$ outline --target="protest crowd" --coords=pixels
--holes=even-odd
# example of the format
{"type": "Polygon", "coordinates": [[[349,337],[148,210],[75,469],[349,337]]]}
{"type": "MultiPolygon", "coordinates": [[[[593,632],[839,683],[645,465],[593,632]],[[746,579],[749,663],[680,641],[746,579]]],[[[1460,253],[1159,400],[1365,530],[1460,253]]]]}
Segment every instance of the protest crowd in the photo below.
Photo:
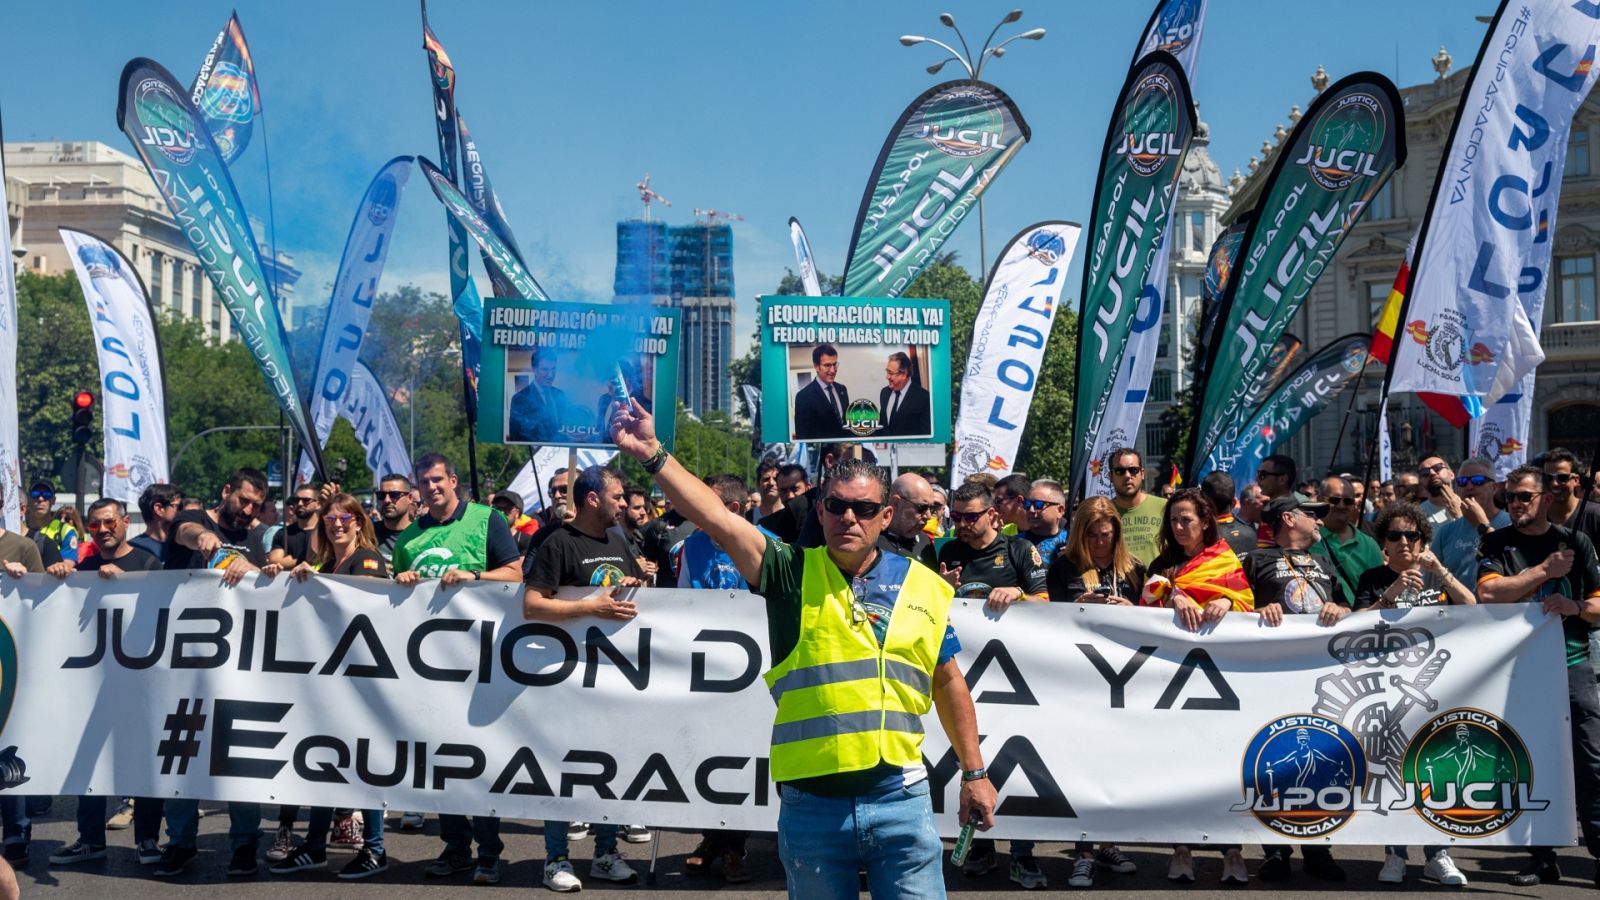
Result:
{"type": "MultiPolygon", "coordinates": [[[[278,512],[260,472],[239,469],[215,494],[199,486],[151,485],[137,504],[144,532],[130,536],[130,513],[117,499],[95,501],[77,524],[45,480],[31,485],[22,533],[0,533],[0,555],[7,574],[96,572],[102,578],[158,569],[221,569],[225,585],[253,573],[301,580],[333,574],[457,584],[479,580],[523,582],[525,618],[555,621],[588,616],[627,621],[641,612],[620,590],[633,585],[751,591],[767,599],[769,614],[796,598],[795,560],[845,525],[877,524],[865,570],[947,583],[951,593],[1002,610],[1013,603],[1044,602],[1166,607],[1186,630],[1229,616],[1258,616],[1268,627],[1300,614],[1327,625],[1372,611],[1443,604],[1534,603],[1561,619],[1566,640],[1578,818],[1589,854],[1600,857],[1600,701],[1589,646],[1600,612],[1600,505],[1588,473],[1570,451],[1553,447],[1498,481],[1488,460],[1426,456],[1416,471],[1370,484],[1349,473],[1307,479],[1288,455],[1266,458],[1254,483],[1235,486],[1223,472],[1156,496],[1138,451],[1120,448],[1110,455],[1115,496],[1086,498],[1072,510],[1058,481],[1021,474],[975,475],[948,492],[922,474],[905,470],[892,479],[857,445],[813,444],[819,470],[763,459],[753,489],[735,474],[684,475],[721,518],[671,502],[685,488],[664,478],[666,502],[648,485],[624,484],[616,466],[554,472],[546,486],[551,503],[528,515],[522,496],[502,491],[486,506],[469,500],[450,460],[436,454],[419,457],[413,473],[387,473],[368,502],[329,484],[295,490],[278,512]],[[557,599],[558,587],[591,584],[596,570],[607,565],[622,575],[613,588],[585,600],[557,599]],[[417,569],[412,562],[439,546],[456,555],[449,569],[417,569]],[[747,578],[746,557],[721,545],[719,536],[759,558],[758,578],[747,578]]],[[[260,804],[229,803],[230,877],[287,876],[328,869],[331,848],[352,851],[337,877],[357,880],[386,873],[385,829],[422,830],[423,814],[388,811],[377,794],[364,809],[279,807],[275,828],[264,834],[260,804]]],[[[157,877],[182,876],[196,856],[199,798],[122,798],[112,809],[103,795],[77,801],[77,840],[50,853],[48,866],[73,866],[106,856],[109,830],[132,829],[133,853],[157,877]]],[[[552,891],[579,891],[584,883],[570,859],[578,842],[593,839],[587,878],[630,883],[637,875],[621,846],[653,839],[648,826],[545,822],[543,884],[552,891]]],[[[441,814],[436,825],[443,846],[425,876],[497,884],[503,849],[498,818],[441,814]]],[[[684,863],[688,873],[715,873],[728,884],[748,881],[745,832],[708,831],[684,863]]],[[[0,796],[5,861],[16,867],[32,866],[29,819],[50,801],[9,791],[0,796]]],[[[1066,884],[1090,888],[1100,873],[1132,873],[1137,865],[1115,844],[1078,842],[1066,884]]],[[[1010,881],[1030,890],[1049,885],[1027,840],[1008,846],[1010,881]]],[[[775,755],[774,775],[785,788],[785,817],[793,797],[826,801],[842,776],[783,778],[775,755]]],[[[1422,875],[1443,885],[1469,883],[1445,847],[1424,847],[1422,875]]],[[[1330,848],[1309,843],[1302,850],[1304,874],[1334,883],[1347,877],[1330,848]]],[[[996,842],[979,839],[953,877],[983,879],[1001,864],[996,842]]],[[[1535,847],[1513,885],[1559,881],[1554,848],[1535,847]]],[[[1291,877],[1290,847],[1268,845],[1254,867],[1253,877],[1275,883],[1291,877]]],[[[1194,882],[1196,846],[1172,846],[1166,875],[1174,885],[1194,882]]],[[[1253,878],[1243,847],[1223,846],[1222,882],[1241,885],[1253,878]]],[[[1407,877],[1407,847],[1388,847],[1378,881],[1397,884],[1407,877]]],[[[894,869],[895,885],[944,876],[939,861],[917,873],[894,869]]],[[[915,778],[882,761],[868,773],[908,784],[915,778]]],[[[992,815],[993,789],[972,801],[985,817],[992,815]]],[[[845,852],[842,876],[855,885],[857,862],[845,852]]],[[[644,464],[659,473],[668,456],[659,448],[644,464]]],[[[939,651],[946,660],[957,637],[949,630],[939,651]]]]}

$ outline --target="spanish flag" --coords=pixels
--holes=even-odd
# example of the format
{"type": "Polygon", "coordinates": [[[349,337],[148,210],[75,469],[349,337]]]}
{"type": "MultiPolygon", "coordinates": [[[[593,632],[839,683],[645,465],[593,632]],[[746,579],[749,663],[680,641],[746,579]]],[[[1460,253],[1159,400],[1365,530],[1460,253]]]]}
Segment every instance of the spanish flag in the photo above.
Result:
{"type": "Polygon", "coordinates": [[[1175,488],[1182,485],[1183,481],[1181,473],[1175,462],[1170,462],[1170,468],[1169,481],[1175,488]]]}
{"type": "Polygon", "coordinates": [[[1386,366],[1390,364],[1393,358],[1394,341],[1399,327],[1400,313],[1404,298],[1404,293],[1409,275],[1409,262],[1403,262],[1398,271],[1378,321],[1369,352],[1373,360],[1386,366]]]}
{"type": "Polygon", "coordinates": [[[1254,612],[1254,597],[1238,557],[1225,541],[1219,540],[1196,555],[1172,576],[1173,583],[1201,607],[1213,599],[1226,598],[1231,601],[1233,612],[1254,612]]]}

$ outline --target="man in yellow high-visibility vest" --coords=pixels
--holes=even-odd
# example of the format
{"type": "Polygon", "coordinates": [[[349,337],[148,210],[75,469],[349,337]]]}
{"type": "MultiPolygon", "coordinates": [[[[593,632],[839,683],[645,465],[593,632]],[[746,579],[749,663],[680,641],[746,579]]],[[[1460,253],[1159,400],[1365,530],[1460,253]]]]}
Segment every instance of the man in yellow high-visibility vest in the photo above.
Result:
{"type": "Polygon", "coordinates": [[[873,898],[944,898],[940,840],[934,827],[926,768],[922,764],[923,715],[935,706],[962,768],[959,821],[976,818],[982,831],[992,827],[996,794],[982,762],[974,706],[954,654],[960,649],[947,618],[954,590],[922,564],[878,549],[877,539],[892,516],[885,471],[860,461],[845,460],[832,469],[819,507],[826,546],[803,551],[766,535],[727,507],[707,486],[669,455],[656,439],[652,416],[636,403],[631,410],[616,409],[611,433],[619,449],[640,461],[678,511],[708,534],[767,603],[770,648],[775,665],[765,678],[778,707],[771,735],[771,772],[780,789],[779,844],[791,898],[857,898],[859,868],[865,867],[873,898]]]}

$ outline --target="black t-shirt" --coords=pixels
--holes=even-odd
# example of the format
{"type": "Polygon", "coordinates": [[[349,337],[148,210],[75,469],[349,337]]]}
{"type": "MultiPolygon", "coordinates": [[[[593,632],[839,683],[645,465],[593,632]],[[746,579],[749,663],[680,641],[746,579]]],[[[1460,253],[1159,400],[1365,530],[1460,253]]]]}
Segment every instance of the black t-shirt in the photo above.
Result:
{"type": "Polygon", "coordinates": [[[1280,605],[1286,613],[1319,613],[1323,602],[1342,602],[1342,592],[1336,587],[1335,576],[1330,563],[1323,557],[1313,555],[1307,550],[1289,550],[1278,547],[1253,550],[1243,558],[1243,568],[1255,598],[1256,610],[1269,605],[1280,605]]]}
{"type": "Polygon", "coordinates": [[[166,550],[165,569],[172,570],[205,569],[211,567],[211,556],[191,549],[177,542],[177,534],[185,524],[196,523],[217,536],[225,554],[237,554],[258,567],[265,563],[249,548],[248,541],[250,532],[248,528],[235,529],[225,528],[205,510],[188,510],[178,514],[170,530],[166,550]]]}
{"type": "Polygon", "coordinates": [[[380,518],[374,525],[374,529],[379,552],[386,563],[392,560],[394,549],[399,535],[404,531],[404,527],[398,530],[390,530],[380,518]]]}
{"type": "MultiPolygon", "coordinates": [[[[1370,568],[1360,576],[1355,590],[1354,609],[1360,610],[1377,605],[1385,593],[1400,576],[1388,565],[1370,568]]],[[[1395,608],[1409,608],[1451,603],[1449,596],[1439,586],[1430,586],[1430,582],[1438,580],[1425,572],[1423,588],[1413,594],[1404,591],[1396,600],[1395,608]]]]}
{"type": "Polygon", "coordinates": [[[359,547],[344,564],[335,566],[331,561],[318,569],[324,574],[389,578],[389,570],[387,562],[377,550],[359,547]]]}
{"type": "MultiPolygon", "coordinates": [[[[1600,562],[1596,558],[1595,546],[1586,534],[1551,524],[1542,534],[1528,535],[1513,527],[1497,529],[1481,538],[1478,560],[1480,585],[1495,578],[1516,575],[1531,567],[1539,565],[1550,555],[1564,548],[1575,552],[1572,567],[1566,576],[1547,580],[1520,600],[1524,602],[1539,602],[1551,595],[1562,594],[1580,604],[1587,598],[1600,595],[1600,562]]],[[[1562,620],[1568,666],[1587,661],[1590,625],[1579,616],[1567,616],[1562,620]]]]}
{"type": "Polygon", "coordinates": [[[916,532],[908,539],[884,530],[880,535],[877,545],[880,550],[909,558],[918,561],[931,568],[937,570],[937,556],[934,551],[932,541],[921,531],[916,532]]]}
{"type": "Polygon", "coordinates": [[[43,566],[47,568],[50,566],[64,561],[58,542],[35,529],[30,529],[28,536],[38,548],[43,566]]]}
{"type": "Polygon", "coordinates": [[[821,529],[817,508],[821,500],[821,485],[812,487],[792,500],[782,509],[756,523],[778,537],[780,541],[791,544],[801,549],[822,545],[826,542],[821,529]]]}
{"type": "Polygon", "coordinates": [[[625,575],[642,579],[642,573],[626,541],[614,531],[608,529],[601,538],[592,537],[570,524],[564,524],[552,530],[551,535],[525,557],[523,563],[525,585],[550,593],[562,586],[617,586],[625,575]]]}
{"type": "Polygon", "coordinates": [[[130,543],[130,552],[117,559],[107,559],[98,552],[90,556],[78,565],[78,571],[97,571],[104,566],[110,564],[126,572],[143,571],[160,571],[163,567],[163,563],[152,554],[130,543]]]}
{"type": "Polygon", "coordinates": [[[961,584],[956,590],[956,596],[969,598],[986,597],[994,587],[1020,587],[1026,595],[1046,594],[1047,590],[1047,569],[1036,547],[1024,539],[997,533],[993,542],[981,549],[975,549],[959,539],[946,542],[938,552],[937,563],[949,569],[961,566],[961,584]]]}
{"type": "Polygon", "coordinates": [[[1588,537],[1591,543],[1600,546],[1600,501],[1591,497],[1581,502],[1575,512],[1563,525],[1568,529],[1582,533],[1588,537]]]}
{"type": "Polygon", "coordinates": [[[309,560],[312,529],[305,529],[294,523],[290,522],[281,529],[273,536],[271,550],[283,550],[297,563],[309,560]]]}
{"type": "Polygon", "coordinates": [[[1255,526],[1234,519],[1227,522],[1218,522],[1218,529],[1219,535],[1241,559],[1248,553],[1257,548],[1257,530],[1255,526]]]}
{"type": "MultiPolygon", "coordinates": [[[[657,579],[663,584],[677,585],[677,573],[675,566],[675,555],[680,543],[698,528],[693,524],[674,511],[652,520],[639,530],[643,557],[657,566],[657,579]]],[[[536,540],[532,552],[537,554],[540,542],[536,540]]],[[[552,533],[560,529],[551,528],[552,533]]]]}
{"type": "MultiPolygon", "coordinates": [[[[1086,582],[1083,571],[1068,557],[1063,553],[1058,554],[1047,570],[1047,584],[1049,597],[1052,602],[1075,602],[1083,594],[1091,591],[1086,582]]],[[[1096,570],[1096,587],[1111,586],[1113,595],[1137,603],[1146,579],[1146,569],[1135,560],[1133,570],[1122,578],[1115,578],[1110,567],[1096,570]]]]}

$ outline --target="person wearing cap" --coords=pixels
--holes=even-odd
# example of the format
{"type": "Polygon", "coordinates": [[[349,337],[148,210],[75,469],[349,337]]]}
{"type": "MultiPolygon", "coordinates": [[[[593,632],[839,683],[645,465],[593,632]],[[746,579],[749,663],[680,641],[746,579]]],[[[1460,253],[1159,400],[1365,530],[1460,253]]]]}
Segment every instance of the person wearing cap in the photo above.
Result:
{"type": "Polygon", "coordinates": [[[519,552],[525,554],[534,535],[540,528],[538,521],[523,512],[524,504],[521,495],[512,491],[504,490],[497,493],[491,501],[491,506],[503,515],[511,527],[519,552]]]}
{"type": "Polygon", "coordinates": [[[80,538],[79,531],[70,524],[54,514],[54,502],[57,494],[54,486],[49,480],[37,480],[31,485],[26,511],[26,521],[29,530],[54,543],[59,551],[62,560],[75,564],[77,560],[80,538]]]}
{"type": "MultiPolygon", "coordinates": [[[[1320,625],[1332,625],[1352,611],[1344,602],[1333,567],[1325,557],[1311,555],[1310,549],[1319,536],[1320,522],[1330,505],[1314,501],[1297,492],[1271,498],[1263,508],[1263,528],[1271,528],[1274,545],[1248,552],[1242,564],[1255,599],[1255,608],[1269,627],[1281,624],[1285,614],[1316,615],[1320,625]]],[[[1337,882],[1345,880],[1345,873],[1326,846],[1307,844],[1301,846],[1305,872],[1323,880],[1337,882]]],[[[1264,881],[1282,881],[1290,876],[1289,858],[1293,849],[1289,845],[1263,845],[1266,855],[1257,875],[1264,881]]]]}

